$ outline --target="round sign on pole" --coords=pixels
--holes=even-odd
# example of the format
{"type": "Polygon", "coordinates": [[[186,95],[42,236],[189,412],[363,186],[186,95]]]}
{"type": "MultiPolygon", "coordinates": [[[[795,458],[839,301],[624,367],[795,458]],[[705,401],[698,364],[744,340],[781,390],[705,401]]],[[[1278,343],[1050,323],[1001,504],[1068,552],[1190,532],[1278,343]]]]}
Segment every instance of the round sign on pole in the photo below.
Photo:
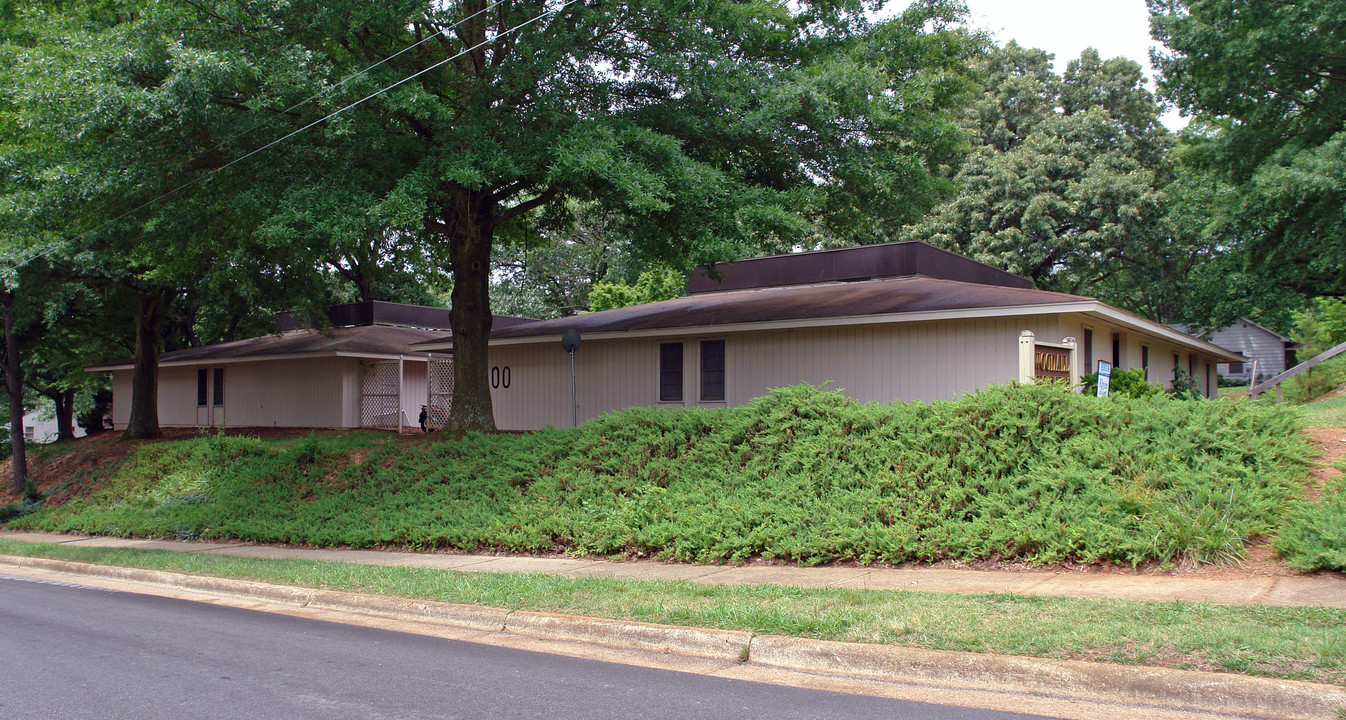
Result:
{"type": "Polygon", "coordinates": [[[565,351],[572,354],[579,348],[581,340],[580,335],[576,330],[571,329],[565,332],[562,339],[562,346],[565,351]]]}

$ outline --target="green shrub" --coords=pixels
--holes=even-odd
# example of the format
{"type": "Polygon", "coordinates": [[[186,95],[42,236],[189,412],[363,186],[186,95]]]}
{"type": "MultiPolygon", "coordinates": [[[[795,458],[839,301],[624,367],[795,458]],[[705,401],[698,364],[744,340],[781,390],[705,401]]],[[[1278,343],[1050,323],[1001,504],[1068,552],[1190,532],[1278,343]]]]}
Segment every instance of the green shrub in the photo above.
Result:
{"type": "Polygon", "coordinates": [[[1285,398],[1291,402],[1308,404],[1346,383],[1346,355],[1340,355],[1302,372],[1285,382],[1285,398]]]}
{"type": "MultiPolygon", "coordinates": [[[[1320,502],[1302,500],[1295,503],[1284,528],[1276,540],[1274,548],[1293,567],[1306,570],[1320,569],[1346,571],[1346,477],[1339,476],[1325,487],[1320,502]]],[[[1337,466],[1346,471],[1346,462],[1337,466]]]]}
{"type": "Polygon", "coordinates": [[[37,500],[26,499],[24,500],[12,502],[4,505],[0,505],[0,523],[4,523],[17,518],[33,513],[41,507],[41,502],[37,500]]]}
{"type": "MultiPolygon", "coordinates": [[[[1302,362],[1308,360],[1346,340],[1346,300],[1339,298],[1316,298],[1308,307],[1294,315],[1295,325],[1291,333],[1292,339],[1299,344],[1298,359],[1302,362]]],[[[1285,395],[1291,402],[1304,403],[1315,400],[1346,382],[1346,356],[1339,356],[1299,374],[1285,383],[1285,395]]]]}
{"type": "Polygon", "coordinates": [[[15,527],[128,535],[217,538],[301,544],[646,555],[695,562],[741,561],[760,556],[810,564],[841,560],[891,562],[1009,558],[1037,562],[1209,562],[1239,555],[1247,537],[1272,534],[1301,488],[1309,452],[1296,411],[1266,403],[1176,402],[1165,396],[1097,400],[1055,384],[993,387],[949,402],[864,405],[808,385],[777,390],[743,407],[721,410],[632,408],[573,427],[526,434],[470,434],[409,443],[372,433],[265,441],[210,438],[146,446],[135,453],[100,494],[12,521],[15,527]]]}
{"type": "MultiPolygon", "coordinates": [[[[1161,385],[1147,383],[1146,372],[1143,368],[1134,368],[1129,370],[1113,370],[1109,382],[1109,397],[1136,398],[1154,397],[1165,394],[1166,389],[1161,385]]],[[[1084,396],[1097,397],[1098,379],[1098,373],[1092,373],[1081,377],[1084,396]]]]}

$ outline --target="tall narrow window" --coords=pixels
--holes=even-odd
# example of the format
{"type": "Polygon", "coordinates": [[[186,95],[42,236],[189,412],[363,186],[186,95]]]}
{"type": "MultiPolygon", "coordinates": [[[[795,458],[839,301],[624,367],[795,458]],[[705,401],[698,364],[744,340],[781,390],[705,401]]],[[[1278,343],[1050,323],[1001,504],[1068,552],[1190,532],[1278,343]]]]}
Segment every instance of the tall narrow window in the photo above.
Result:
{"type": "Polygon", "coordinates": [[[709,340],[701,342],[701,389],[700,400],[705,401],[725,401],[725,340],[709,340]]]}
{"type": "Polygon", "coordinates": [[[1083,331],[1084,359],[1084,366],[1087,373],[1092,373],[1096,371],[1094,364],[1093,337],[1093,332],[1090,328],[1083,331]]]}
{"type": "Polygon", "coordinates": [[[200,368],[197,374],[197,403],[198,407],[205,407],[208,403],[208,380],[209,376],[207,368],[200,368]]]}
{"type": "Polygon", "coordinates": [[[224,368],[215,368],[213,380],[213,406],[222,406],[224,403],[224,368]]]}
{"type": "Polygon", "coordinates": [[[1112,364],[1114,369],[1121,369],[1121,335],[1118,333],[1112,333],[1111,337],[1112,341],[1112,364]]]}
{"type": "Polygon", "coordinates": [[[1142,345],[1141,350],[1141,364],[1143,371],[1143,377],[1146,382],[1149,382],[1150,378],[1148,370],[1149,366],[1149,346],[1142,345]]]}
{"type": "Polygon", "coordinates": [[[683,400],[683,371],[684,349],[682,343],[660,343],[660,383],[659,398],[661,402],[679,402],[683,400]]]}

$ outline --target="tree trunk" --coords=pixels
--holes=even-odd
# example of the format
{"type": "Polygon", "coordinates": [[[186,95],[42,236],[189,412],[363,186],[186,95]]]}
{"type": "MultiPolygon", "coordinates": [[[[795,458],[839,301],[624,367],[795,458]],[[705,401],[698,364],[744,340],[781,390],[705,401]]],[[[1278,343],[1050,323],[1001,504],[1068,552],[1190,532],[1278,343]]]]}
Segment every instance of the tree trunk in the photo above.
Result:
{"type": "Polygon", "coordinates": [[[368,278],[362,272],[356,274],[354,282],[360,298],[360,302],[370,302],[373,300],[372,285],[368,278]]]}
{"type": "Polygon", "coordinates": [[[0,303],[3,307],[4,315],[4,344],[5,348],[4,369],[10,412],[10,433],[12,450],[13,488],[16,495],[22,495],[27,483],[26,449],[23,422],[24,409],[23,404],[24,391],[21,365],[17,338],[14,331],[13,312],[14,297],[13,292],[6,288],[0,291],[0,303]]]}
{"type": "Polygon", "coordinates": [[[137,300],[136,318],[135,354],[132,383],[132,395],[130,416],[122,439],[153,439],[161,436],[157,414],[157,365],[159,353],[159,338],[163,317],[164,291],[157,289],[141,295],[137,300]]]}
{"type": "Polygon", "coordinates": [[[74,401],[75,391],[71,388],[58,393],[53,399],[55,404],[58,429],[58,441],[74,440],[74,401]]]}
{"type": "Polygon", "coordinates": [[[446,429],[457,432],[472,430],[494,431],[495,427],[489,383],[489,340],[492,324],[492,316],[489,303],[489,278],[493,223],[489,210],[483,206],[490,201],[464,193],[455,209],[449,246],[454,282],[451,297],[450,321],[452,326],[454,365],[453,399],[446,429]]]}

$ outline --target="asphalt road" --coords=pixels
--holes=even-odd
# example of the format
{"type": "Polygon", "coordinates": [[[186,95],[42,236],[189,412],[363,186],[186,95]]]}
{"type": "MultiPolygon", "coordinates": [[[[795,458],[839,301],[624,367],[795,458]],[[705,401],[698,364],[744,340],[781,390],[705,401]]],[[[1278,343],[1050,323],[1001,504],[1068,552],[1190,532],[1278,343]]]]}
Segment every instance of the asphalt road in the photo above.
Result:
{"type": "Polygon", "coordinates": [[[0,670],[5,678],[0,696],[0,717],[15,720],[30,718],[206,718],[467,718],[481,720],[496,718],[810,718],[891,718],[1009,720],[1026,716],[790,688],[543,654],[143,595],[0,575],[0,670]]]}

